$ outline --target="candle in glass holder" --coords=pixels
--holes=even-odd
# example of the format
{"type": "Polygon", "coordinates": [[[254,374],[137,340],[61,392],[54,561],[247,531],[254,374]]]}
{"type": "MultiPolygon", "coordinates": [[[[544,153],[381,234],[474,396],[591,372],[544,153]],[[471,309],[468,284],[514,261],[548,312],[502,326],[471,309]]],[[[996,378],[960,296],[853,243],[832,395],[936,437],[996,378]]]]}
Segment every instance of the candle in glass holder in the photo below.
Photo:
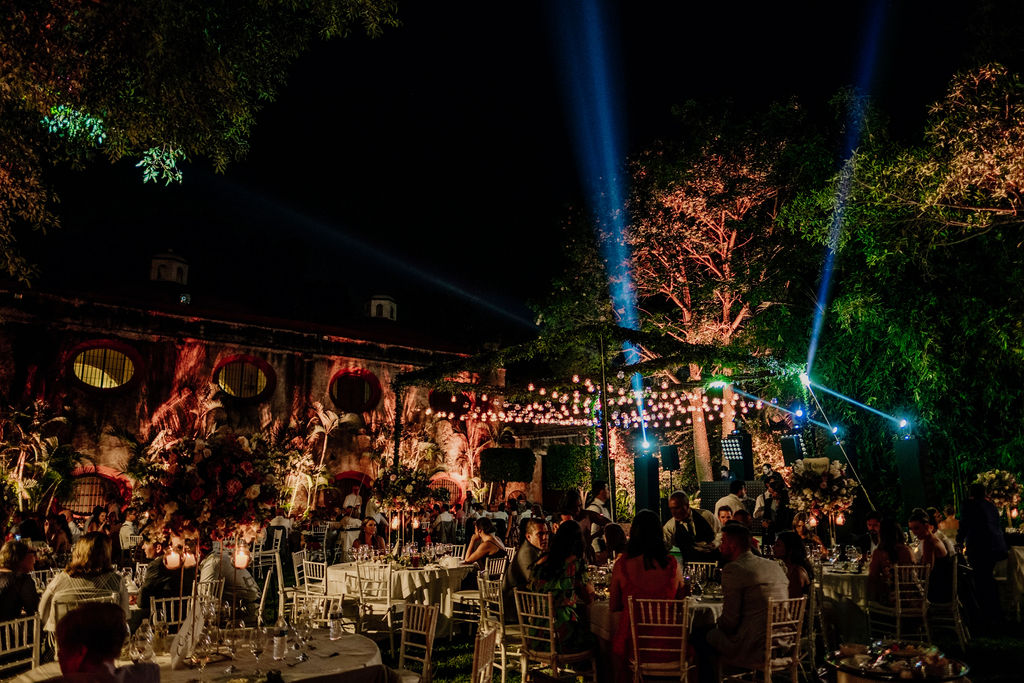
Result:
{"type": "Polygon", "coordinates": [[[414,517],[412,521],[412,528],[417,530],[420,526],[420,522],[418,517],[414,517]]]}
{"type": "Polygon", "coordinates": [[[233,566],[237,569],[246,569],[251,559],[250,554],[245,546],[238,546],[233,557],[233,566]]]}
{"type": "Polygon", "coordinates": [[[185,551],[182,557],[183,563],[186,568],[194,567],[197,563],[195,554],[185,551]]]}
{"type": "Polygon", "coordinates": [[[399,528],[399,523],[400,525],[399,518],[396,516],[392,518],[390,526],[391,526],[391,529],[396,530],[399,528]]]}
{"type": "Polygon", "coordinates": [[[164,556],[164,563],[166,568],[172,570],[178,569],[181,565],[181,555],[173,549],[164,556]]]}
{"type": "Polygon", "coordinates": [[[816,516],[812,514],[808,517],[807,525],[812,528],[817,526],[818,525],[818,521],[816,516]]]}
{"type": "Polygon", "coordinates": [[[840,525],[844,525],[846,520],[844,514],[840,512],[840,513],[836,514],[835,519],[835,524],[840,525]]]}

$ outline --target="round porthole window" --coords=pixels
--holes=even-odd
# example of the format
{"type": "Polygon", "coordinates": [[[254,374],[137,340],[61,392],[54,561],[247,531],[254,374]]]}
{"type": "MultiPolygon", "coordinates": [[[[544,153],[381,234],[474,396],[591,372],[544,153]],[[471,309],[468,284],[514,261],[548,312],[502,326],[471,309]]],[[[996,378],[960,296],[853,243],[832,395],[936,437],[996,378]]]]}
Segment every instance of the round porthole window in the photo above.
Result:
{"type": "Polygon", "coordinates": [[[91,343],[78,349],[71,354],[71,370],[75,378],[88,388],[100,390],[114,390],[128,385],[136,375],[139,357],[128,348],[118,344],[104,341],[91,343]]]}
{"type": "Polygon", "coordinates": [[[336,408],[341,412],[350,413],[362,413],[369,412],[376,408],[381,398],[381,385],[376,376],[368,370],[355,368],[342,370],[337,373],[332,380],[329,387],[329,395],[336,408]]]}
{"type": "Polygon", "coordinates": [[[247,400],[258,400],[270,395],[275,387],[275,376],[273,371],[265,361],[254,357],[246,356],[236,356],[221,363],[214,373],[214,381],[224,392],[233,398],[247,400]]]}

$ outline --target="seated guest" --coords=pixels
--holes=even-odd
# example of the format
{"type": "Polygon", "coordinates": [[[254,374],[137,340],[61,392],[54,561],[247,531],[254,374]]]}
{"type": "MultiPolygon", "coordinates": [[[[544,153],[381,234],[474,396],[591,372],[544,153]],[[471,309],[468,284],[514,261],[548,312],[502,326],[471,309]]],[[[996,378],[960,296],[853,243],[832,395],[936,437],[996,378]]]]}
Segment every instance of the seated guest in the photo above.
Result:
{"type": "Polygon", "coordinates": [[[153,662],[144,662],[115,668],[115,660],[119,657],[128,633],[124,614],[118,606],[105,603],[86,603],[66,614],[57,625],[56,630],[59,663],[63,678],[57,679],[68,683],[158,683],[160,679],[159,665],[153,662]]]}
{"type": "Polygon", "coordinates": [[[34,542],[45,542],[46,538],[44,528],[35,514],[26,514],[23,520],[19,526],[19,534],[22,540],[26,540],[34,542]]]}
{"type": "Polygon", "coordinates": [[[120,546],[123,551],[132,548],[131,541],[131,536],[138,536],[138,530],[136,522],[137,518],[137,512],[135,508],[129,507],[124,512],[124,521],[121,525],[118,533],[119,535],[120,546]]]}
{"type": "Polygon", "coordinates": [[[36,613],[39,602],[39,595],[30,573],[34,568],[36,556],[35,550],[22,541],[7,541],[0,550],[0,621],[5,621],[36,613]]]}
{"type": "Polygon", "coordinates": [[[953,505],[946,505],[943,510],[943,517],[938,523],[937,530],[942,536],[951,541],[955,541],[959,527],[959,522],[956,517],[955,513],[955,509],[953,505]]]}
{"type": "Polygon", "coordinates": [[[698,561],[716,562],[719,558],[719,554],[714,545],[719,526],[716,518],[708,511],[700,509],[692,509],[687,495],[681,491],[675,491],[669,498],[668,506],[672,518],[663,526],[663,539],[667,548],[678,547],[685,562],[698,561]]]}
{"type": "Polygon", "coordinates": [[[451,514],[448,503],[442,505],[441,511],[434,520],[432,524],[432,535],[435,541],[441,543],[452,543],[455,539],[455,517],[451,514]]]}
{"type": "MultiPolygon", "coordinates": [[[[195,578],[196,566],[185,567],[183,562],[179,559],[175,568],[168,568],[168,557],[161,552],[147,566],[141,582],[139,602],[139,620],[150,617],[151,598],[165,598],[191,594],[192,588],[195,578]]],[[[178,559],[182,557],[182,549],[180,543],[174,550],[178,559]]]]}
{"type": "Polygon", "coordinates": [[[45,526],[46,543],[56,555],[65,555],[70,552],[71,546],[71,533],[63,516],[55,514],[47,515],[45,526]]]}
{"type": "Polygon", "coordinates": [[[533,576],[527,585],[531,592],[552,593],[555,615],[553,624],[560,652],[571,652],[589,649],[593,640],[589,625],[589,614],[585,606],[593,601],[594,592],[586,570],[583,539],[579,525],[571,519],[561,523],[558,530],[550,541],[550,549],[535,563],[533,576]]]}
{"type": "Polygon", "coordinates": [[[868,577],[868,599],[884,605],[892,605],[894,598],[894,587],[893,566],[913,564],[912,554],[905,542],[904,535],[895,520],[888,519],[880,521],[879,530],[879,542],[877,547],[871,554],[868,577]]]}
{"type": "Polygon", "coordinates": [[[377,534],[377,522],[372,518],[367,517],[363,522],[359,534],[353,542],[352,548],[356,549],[367,546],[375,550],[384,551],[386,548],[383,538],[377,534]]]}
{"type": "Polygon", "coordinates": [[[105,533],[108,527],[107,522],[107,510],[102,506],[95,506],[92,515],[86,523],[85,529],[86,533],[100,531],[105,533]]]}
{"type": "Polygon", "coordinates": [[[599,549],[596,555],[596,560],[597,564],[604,564],[616,558],[625,551],[628,541],[622,526],[616,523],[609,523],[604,527],[602,536],[595,540],[599,542],[599,549]]]}
{"type": "Polygon", "coordinates": [[[866,533],[858,537],[854,543],[858,548],[864,557],[869,558],[879,544],[879,533],[882,517],[881,513],[876,510],[871,510],[866,516],[865,523],[866,533]]]}
{"type": "Polygon", "coordinates": [[[775,558],[783,561],[786,567],[786,574],[789,584],[789,597],[794,598],[806,596],[810,590],[813,571],[812,564],[808,558],[806,546],[800,536],[795,531],[783,531],[778,534],[772,550],[775,558]]]}
{"type": "MultiPolygon", "coordinates": [[[[738,523],[745,527],[752,533],[753,518],[750,512],[744,509],[734,512],[731,521],[734,523],[738,523]]],[[[761,555],[760,542],[753,534],[751,537],[751,551],[756,555],[761,555]]]]}
{"type": "Polygon", "coordinates": [[[526,539],[518,549],[503,578],[502,590],[505,607],[505,620],[511,623],[517,621],[514,599],[514,589],[526,590],[533,575],[534,566],[544,552],[548,551],[549,539],[549,533],[547,523],[541,518],[527,518],[526,523],[526,539]]]}
{"type": "Polygon", "coordinates": [[[916,563],[930,566],[930,573],[928,585],[928,597],[934,602],[946,603],[952,601],[952,574],[955,551],[947,546],[948,541],[943,536],[935,533],[929,517],[925,511],[918,509],[912,512],[909,522],[910,531],[919,542],[917,550],[913,553],[916,563]]]}
{"type": "Polygon", "coordinates": [[[112,542],[110,538],[101,532],[88,532],[73,546],[71,559],[65,571],[56,575],[47,586],[40,600],[39,613],[45,630],[53,632],[56,627],[54,608],[54,600],[60,600],[62,593],[93,590],[108,591],[117,594],[120,607],[127,618],[130,609],[128,592],[124,578],[114,570],[111,557],[112,542]]]}
{"type": "Polygon", "coordinates": [[[505,555],[505,545],[494,533],[495,529],[491,520],[482,516],[476,520],[472,537],[467,547],[466,554],[463,559],[467,563],[476,563],[483,569],[486,559],[492,557],[501,557],[505,555]]]}
{"type": "Polygon", "coordinates": [[[813,528],[808,523],[809,519],[807,513],[799,512],[793,518],[793,530],[809,548],[809,552],[816,552],[823,556],[827,555],[828,551],[824,543],[813,528]]]}
{"type": "Polygon", "coordinates": [[[732,519],[733,513],[733,509],[727,505],[723,505],[717,509],[717,515],[720,525],[724,525],[732,519]]]}
{"type": "MultiPolygon", "coordinates": [[[[783,600],[788,598],[789,582],[784,571],[776,561],[755,556],[750,551],[750,532],[740,524],[730,523],[723,528],[723,538],[720,550],[725,565],[722,571],[723,610],[715,628],[706,634],[706,642],[717,654],[724,663],[744,667],[763,665],[769,604],[769,599],[783,600]]],[[[702,677],[713,674],[714,669],[708,661],[698,667],[702,677]]],[[[695,645],[700,645],[697,637],[695,645]]]]}
{"type": "Polygon", "coordinates": [[[651,510],[641,510],[635,517],[630,528],[630,535],[625,554],[616,561],[612,571],[609,608],[611,612],[620,614],[618,624],[612,638],[612,647],[616,681],[632,680],[627,665],[632,650],[630,637],[631,629],[627,607],[629,597],[644,599],[676,599],[682,596],[682,577],[680,567],[664,546],[659,518],[651,510]]]}
{"type": "Polygon", "coordinates": [[[199,578],[200,582],[212,581],[223,578],[224,582],[223,599],[230,604],[240,604],[240,610],[245,616],[245,620],[248,625],[255,624],[257,615],[260,592],[259,588],[248,569],[235,567],[233,563],[232,549],[222,548],[220,552],[207,555],[199,565],[199,578]]]}

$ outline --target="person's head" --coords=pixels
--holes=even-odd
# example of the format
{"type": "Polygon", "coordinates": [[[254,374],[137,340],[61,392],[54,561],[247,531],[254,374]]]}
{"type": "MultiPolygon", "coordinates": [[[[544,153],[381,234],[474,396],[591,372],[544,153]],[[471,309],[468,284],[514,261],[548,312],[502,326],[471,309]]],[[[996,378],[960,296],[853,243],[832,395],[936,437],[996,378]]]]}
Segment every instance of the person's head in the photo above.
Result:
{"type": "Polygon", "coordinates": [[[26,574],[34,570],[34,565],[36,557],[36,551],[27,544],[21,541],[13,540],[5,543],[0,550],[0,568],[5,569],[18,574],[26,574]]]}
{"type": "Polygon", "coordinates": [[[102,671],[118,657],[128,634],[128,630],[123,610],[119,605],[108,603],[86,603],[67,613],[56,625],[59,665],[64,675],[102,671]]]}
{"type": "Polygon", "coordinates": [[[908,525],[911,533],[918,539],[922,540],[932,535],[933,531],[927,513],[923,510],[911,512],[908,525]]]}
{"type": "Polygon", "coordinates": [[[865,523],[867,530],[872,537],[876,537],[879,533],[882,520],[881,514],[877,511],[873,510],[867,514],[865,523]]]}
{"type": "Polygon", "coordinates": [[[360,489],[360,485],[356,484],[352,486],[351,491],[352,494],[359,495],[360,489]]]}
{"type": "Polygon", "coordinates": [[[732,521],[743,525],[750,529],[752,524],[752,517],[749,511],[744,508],[740,508],[732,514],[732,521]]]}
{"type": "Polygon", "coordinates": [[[363,520],[361,527],[361,533],[365,535],[371,536],[376,534],[377,524],[376,520],[370,517],[368,517],[363,520]]]}
{"type": "Polygon", "coordinates": [[[72,550],[72,556],[67,568],[67,574],[74,577],[85,576],[94,576],[110,571],[112,566],[111,559],[111,540],[107,535],[101,532],[89,532],[82,536],[75,544],[72,550]]]}
{"type": "Polygon", "coordinates": [[[493,522],[488,518],[482,517],[477,519],[475,525],[475,533],[480,536],[487,535],[491,535],[494,530],[493,522]]]}
{"type": "Polygon", "coordinates": [[[446,503],[441,505],[441,508],[442,512],[449,512],[450,509],[448,504],[446,503]]]}
{"type": "Polygon", "coordinates": [[[61,513],[65,518],[69,524],[74,523],[74,514],[70,509],[65,509],[61,513]]]}
{"type": "Polygon", "coordinates": [[[730,469],[724,465],[720,467],[720,478],[724,479],[728,478],[730,473],[730,469]]]}
{"type": "Polygon", "coordinates": [[[943,513],[945,517],[950,518],[955,517],[955,507],[951,504],[946,504],[943,509],[943,513]]]}
{"type": "Polygon", "coordinates": [[[536,517],[529,517],[526,522],[526,527],[525,536],[527,541],[536,548],[542,551],[548,550],[550,533],[547,524],[542,518],[536,517]]]}
{"type": "Polygon", "coordinates": [[[987,490],[984,484],[980,483],[972,483],[969,488],[969,497],[977,500],[981,500],[987,498],[987,490]]]}
{"type": "Polygon", "coordinates": [[[726,505],[724,505],[719,508],[717,513],[720,524],[724,524],[731,520],[733,516],[733,513],[731,507],[726,505]]]}
{"type": "Polygon", "coordinates": [[[507,505],[503,502],[499,502],[497,506],[497,511],[501,512],[505,512],[506,506],[507,505]]]}
{"type": "Polygon", "coordinates": [[[903,532],[896,521],[892,519],[883,519],[880,524],[879,531],[879,546],[889,552],[891,556],[895,557],[895,547],[905,542],[905,537],[903,532]]]}
{"type": "Polygon", "coordinates": [[[603,502],[607,500],[609,496],[609,492],[607,483],[603,481],[595,481],[593,488],[593,499],[600,500],[603,502]]]}
{"type": "Polygon", "coordinates": [[[720,550],[723,560],[730,562],[736,559],[745,552],[749,551],[751,546],[751,538],[750,531],[745,527],[737,523],[731,522],[722,527],[722,539],[720,550]]]}
{"type": "Polygon", "coordinates": [[[354,507],[352,506],[346,506],[343,511],[343,515],[346,517],[350,517],[353,515],[354,511],[354,507]]]}
{"type": "Polygon", "coordinates": [[[606,550],[617,554],[623,552],[627,545],[627,537],[621,525],[614,523],[609,523],[603,528],[606,550]]]}
{"type": "Polygon", "coordinates": [[[808,515],[804,512],[799,512],[794,515],[792,523],[793,529],[797,533],[802,535],[806,528],[808,520],[808,515]]]}
{"type": "Polygon", "coordinates": [[[772,549],[774,557],[782,560],[791,566],[795,565],[804,567],[810,572],[811,564],[802,538],[795,531],[782,531],[777,536],[772,549]]]}
{"type": "Polygon", "coordinates": [[[770,464],[766,463],[762,465],[762,473],[766,476],[772,473],[772,468],[770,464]]]}
{"type": "Polygon", "coordinates": [[[931,526],[933,531],[937,530],[938,526],[942,519],[942,515],[936,507],[928,507],[925,511],[927,515],[928,522],[931,526]]]}
{"type": "Polygon", "coordinates": [[[740,498],[745,497],[746,492],[745,485],[745,481],[737,479],[730,482],[729,489],[731,494],[733,494],[740,498]]]}
{"type": "Polygon", "coordinates": [[[460,503],[456,503],[453,508],[454,512],[458,513],[462,510],[462,506],[460,503]]]}
{"type": "Polygon", "coordinates": [[[626,547],[626,553],[628,557],[636,557],[643,556],[645,568],[654,568],[655,564],[663,569],[666,565],[668,557],[668,552],[665,546],[661,524],[656,514],[649,510],[640,510],[634,518],[630,527],[629,538],[626,547]]]}
{"type": "Polygon", "coordinates": [[[582,557],[584,551],[582,531],[578,523],[573,520],[567,520],[560,524],[557,531],[550,539],[549,560],[546,564],[556,563],[558,572],[562,570],[566,559],[572,556],[582,557]]]}
{"type": "Polygon", "coordinates": [[[689,497],[683,491],[676,491],[670,495],[668,503],[669,511],[673,518],[679,521],[685,521],[690,518],[691,512],[689,497]]]}

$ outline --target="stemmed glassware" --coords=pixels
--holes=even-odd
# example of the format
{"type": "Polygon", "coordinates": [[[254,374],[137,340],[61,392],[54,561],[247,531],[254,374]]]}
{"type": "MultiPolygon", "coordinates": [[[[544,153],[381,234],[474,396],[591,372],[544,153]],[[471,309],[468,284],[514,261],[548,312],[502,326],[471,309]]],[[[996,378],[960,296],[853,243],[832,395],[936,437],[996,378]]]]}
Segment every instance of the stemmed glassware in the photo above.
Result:
{"type": "Polygon", "coordinates": [[[261,675],[260,666],[260,658],[265,649],[267,640],[267,634],[265,629],[257,627],[252,629],[249,637],[248,646],[250,653],[254,656],[256,665],[255,675],[261,675]]]}
{"type": "Polygon", "coordinates": [[[207,634],[203,633],[197,641],[193,649],[193,658],[195,662],[199,667],[199,682],[202,683],[205,670],[210,660],[214,646],[210,638],[207,634]]]}

